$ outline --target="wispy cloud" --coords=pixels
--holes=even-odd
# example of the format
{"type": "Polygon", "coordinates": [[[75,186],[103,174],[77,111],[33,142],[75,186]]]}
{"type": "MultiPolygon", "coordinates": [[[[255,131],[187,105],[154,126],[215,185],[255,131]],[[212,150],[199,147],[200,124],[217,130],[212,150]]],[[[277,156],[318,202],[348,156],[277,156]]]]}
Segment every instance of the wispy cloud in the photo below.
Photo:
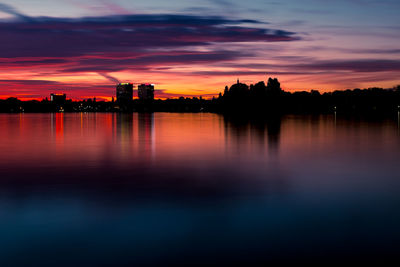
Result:
{"type": "Polygon", "coordinates": [[[23,14],[16,9],[12,6],[2,3],[0,3],[0,12],[2,12],[6,14],[11,15],[21,20],[29,20],[31,19],[27,16],[23,14]]]}
{"type": "Polygon", "coordinates": [[[392,60],[370,59],[364,59],[362,60],[342,60],[320,61],[316,61],[311,64],[299,64],[291,66],[291,68],[302,70],[304,69],[309,70],[341,71],[362,72],[375,72],[396,71],[400,71],[400,60],[392,60]]]}

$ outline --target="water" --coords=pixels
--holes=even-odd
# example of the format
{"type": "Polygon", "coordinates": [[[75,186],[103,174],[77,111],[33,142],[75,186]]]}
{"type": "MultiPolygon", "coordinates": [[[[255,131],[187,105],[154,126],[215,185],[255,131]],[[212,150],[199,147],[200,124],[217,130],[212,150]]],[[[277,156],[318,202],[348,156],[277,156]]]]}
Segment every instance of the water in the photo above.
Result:
{"type": "Polygon", "coordinates": [[[398,118],[370,121],[338,118],[333,115],[319,116],[289,116],[261,121],[233,119],[214,114],[181,114],[158,113],[154,114],[0,114],[0,266],[84,266],[117,265],[236,264],[249,266],[271,262],[332,260],[379,261],[395,259],[400,248],[400,148],[400,131],[398,118]]]}

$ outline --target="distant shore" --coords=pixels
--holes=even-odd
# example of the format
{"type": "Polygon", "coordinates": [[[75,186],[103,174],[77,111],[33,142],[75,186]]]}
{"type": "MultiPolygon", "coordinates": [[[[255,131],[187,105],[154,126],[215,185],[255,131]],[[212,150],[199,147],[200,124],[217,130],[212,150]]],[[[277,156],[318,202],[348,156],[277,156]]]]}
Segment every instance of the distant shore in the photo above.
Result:
{"type": "Polygon", "coordinates": [[[249,86],[238,81],[230,87],[226,86],[224,92],[211,99],[204,99],[200,97],[170,99],[162,100],[143,100],[137,99],[123,102],[115,101],[110,102],[102,101],[96,101],[96,98],[79,101],[75,101],[66,99],[62,101],[52,101],[46,98],[40,101],[35,100],[27,101],[22,101],[16,98],[10,98],[0,101],[0,113],[23,113],[70,112],[195,112],[206,112],[236,114],[248,114],[261,116],[300,113],[327,114],[331,113],[346,114],[391,114],[400,111],[400,86],[389,89],[378,88],[358,89],[321,93],[315,90],[308,92],[287,92],[282,90],[277,79],[269,78],[267,86],[262,82],[249,86]]]}

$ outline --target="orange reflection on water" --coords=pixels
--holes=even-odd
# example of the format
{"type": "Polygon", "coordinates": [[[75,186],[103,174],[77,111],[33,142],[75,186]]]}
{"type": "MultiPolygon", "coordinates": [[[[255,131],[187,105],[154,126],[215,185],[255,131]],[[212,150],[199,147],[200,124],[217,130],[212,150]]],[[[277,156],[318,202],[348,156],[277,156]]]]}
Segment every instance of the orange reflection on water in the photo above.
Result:
{"type": "Polygon", "coordinates": [[[62,143],[64,140],[64,113],[55,113],[57,114],[52,114],[54,117],[55,122],[54,125],[54,129],[56,141],[57,145],[58,144],[62,143]]]}
{"type": "Polygon", "coordinates": [[[95,167],[113,164],[124,168],[133,164],[147,164],[152,161],[158,164],[190,166],[205,168],[211,164],[219,164],[223,166],[230,161],[240,161],[265,163],[272,159],[283,163],[304,161],[313,157],[317,158],[372,157],[371,151],[385,155],[393,155],[393,147],[399,147],[398,130],[398,122],[387,120],[374,122],[337,119],[336,124],[334,115],[322,116],[289,116],[261,121],[256,121],[249,119],[239,120],[215,114],[195,114],[161,113],[150,114],[76,113],[67,114],[59,113],[55,114],[0,114],[0,160],[7,162],[28,162],[41,165],[51,165],[64,164],[78,166],[95,167]]]}

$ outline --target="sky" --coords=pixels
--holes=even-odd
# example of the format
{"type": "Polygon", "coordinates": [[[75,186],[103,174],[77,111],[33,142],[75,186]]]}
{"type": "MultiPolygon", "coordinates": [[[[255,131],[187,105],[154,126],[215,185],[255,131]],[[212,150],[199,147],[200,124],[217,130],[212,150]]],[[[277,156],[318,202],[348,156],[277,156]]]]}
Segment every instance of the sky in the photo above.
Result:
{"type": "Polygon", "coordinates": [[[53,92],[65,92],[68,98],[81,99],[96,97],[100,99],[110,100],[115,94],[116,82],[155,83],[157,98],[170,98],[182,96],[193,96],[212,97],[237,80],[248,84],[265,81],[270,77],[277,77],[285,91],[312,90],[326,91],[374,87],[392,88],[400,83],[400,0],[302,0],[202,0],[149,0],[145,1],[127,0],[0,0],[0,98],[15,97],[22,99],[41,99],[53,92]]]}

